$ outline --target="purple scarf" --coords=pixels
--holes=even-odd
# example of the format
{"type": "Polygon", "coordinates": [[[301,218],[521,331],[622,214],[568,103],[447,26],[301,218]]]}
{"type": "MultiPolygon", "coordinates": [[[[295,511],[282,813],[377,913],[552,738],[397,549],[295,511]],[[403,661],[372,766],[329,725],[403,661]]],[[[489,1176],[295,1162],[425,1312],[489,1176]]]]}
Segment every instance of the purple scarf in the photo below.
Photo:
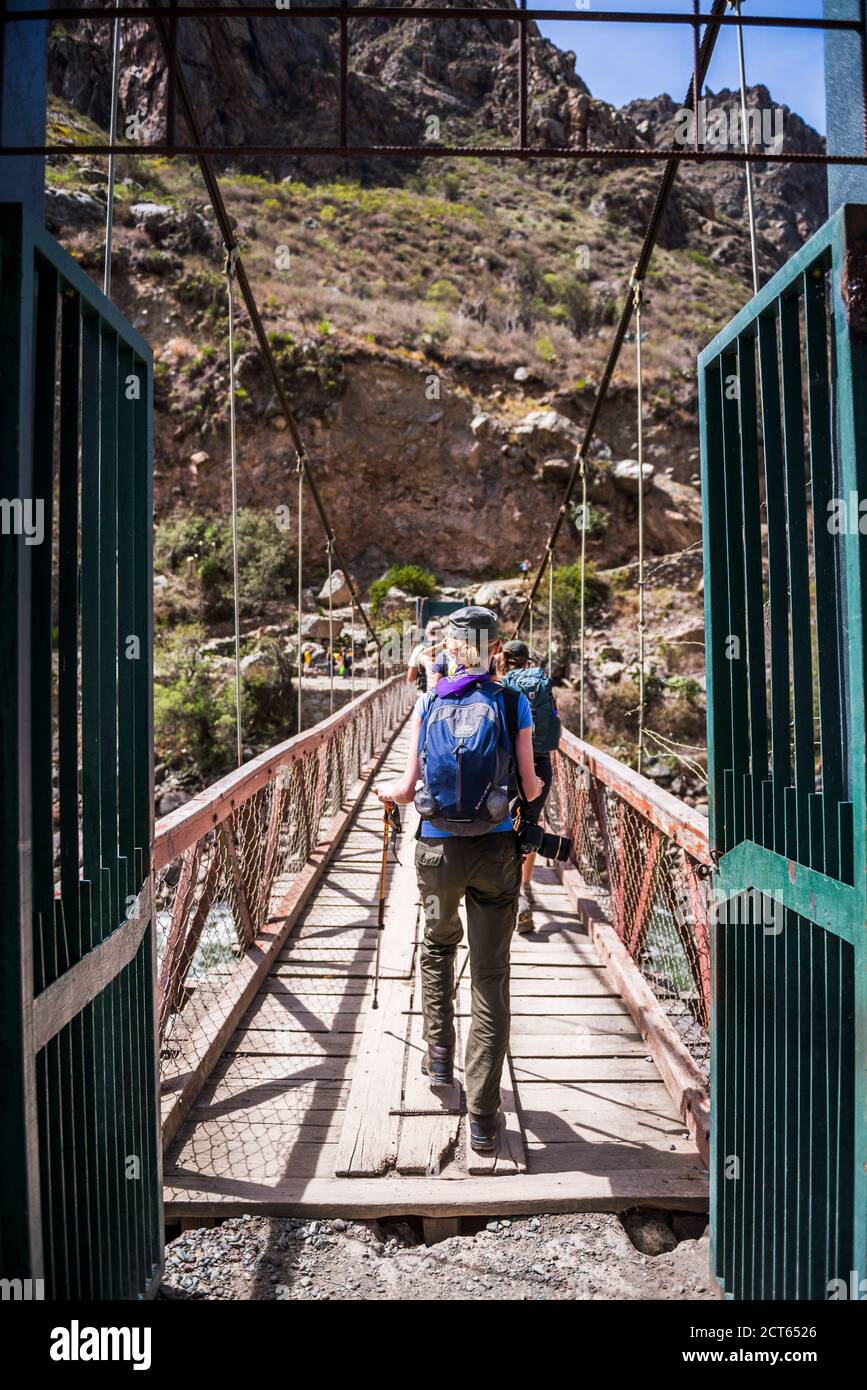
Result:
{"type": "Polygon", "coordinates": [[[452,678],[442,677],[435,688],[437,696],[449,696],[459,694],[475,683],[479,685],[493,681],[491,677],[487,672],[480,672],[468,673],[465,667],[459,667],[452,678]]]}

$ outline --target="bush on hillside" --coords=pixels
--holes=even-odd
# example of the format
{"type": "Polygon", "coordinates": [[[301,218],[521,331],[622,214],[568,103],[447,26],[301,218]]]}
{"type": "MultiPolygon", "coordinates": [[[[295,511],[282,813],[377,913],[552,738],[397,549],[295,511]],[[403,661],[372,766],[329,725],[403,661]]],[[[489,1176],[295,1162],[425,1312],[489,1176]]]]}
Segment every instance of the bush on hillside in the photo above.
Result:
{"type": "MultiPolygon", "coordinates": [[[[566,663],[570,660],[579,642],[581,622],[581,591],[582,567],[580,562],[555,569],[553,583],[553,619],[561,639],[561,656],[566,663]]],[[[584,603],[586,620],[596,616],[604,605],[608,592],[607,583],[597,576],[591,564],[587,563],[585,569],[585,588],[584,603]]]]}
{"type": "Polygon", "coordinates": [[[419,566],[412,564],[397,564],[391,566],[385,575],[369,586],[369,595],[373,616],[377,617],[382,604],[390,588],[395,587],[412,596],[430,598],[434,596],[438,587],[436,577],[419,566]]]}
{"type": "MultiPolygon", "coordinates": [[[[230,616],[233,606],[232,518],[216,518],[187,513],[168,518],[160,524],[155,537],[155,564],[157,569],[174,573],[196,584],[203,619],[214,620],[230,616]]],[[[238,514],[238,543],[241,614],[255,616],[266,601],[289,598],[294,574],[294,545],[289,533],[278,528],[274,512],[241,509],[238,514]]]]}

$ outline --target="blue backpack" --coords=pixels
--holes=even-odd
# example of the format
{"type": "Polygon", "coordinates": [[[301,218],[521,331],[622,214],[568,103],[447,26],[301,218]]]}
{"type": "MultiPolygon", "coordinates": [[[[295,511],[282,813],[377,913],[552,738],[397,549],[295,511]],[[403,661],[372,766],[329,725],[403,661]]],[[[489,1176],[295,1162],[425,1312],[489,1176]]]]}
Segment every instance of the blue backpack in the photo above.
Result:
{"type": "Polygon", "coordinates": [[[517,724],[517,697],[487,680],[479,680],[455,695],[438,696],[436,691],[430,693],[422,719],[419,743],[420,768],[423,786],[416,795],[415,803],[421,817],[435,828],[460,836],[477,836],[489,832],[508,815],[515,731],[517,724]]]}
{"type": "Polygon", "coordinates": [[[503,678],[504,688],[523,693],[528,700],[533,716],[533,748],[536,755],[548,753],[557,749],[561,734],[561,722],[558,716],[551,681],[542,667],[528,667],[510,671],[503,678]]]}

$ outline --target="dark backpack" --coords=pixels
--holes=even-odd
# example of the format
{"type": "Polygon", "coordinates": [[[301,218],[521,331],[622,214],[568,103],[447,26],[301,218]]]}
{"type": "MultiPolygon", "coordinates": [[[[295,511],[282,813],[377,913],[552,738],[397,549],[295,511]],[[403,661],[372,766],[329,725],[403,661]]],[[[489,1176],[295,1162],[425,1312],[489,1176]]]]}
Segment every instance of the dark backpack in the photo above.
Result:
{"type": "Polygon", "coordinates": [[[510,792],[513,781],[513,753],[517,727],[517,696],[509,695],[493,682],[479,680],[455,695],[438,696],[436,690],[430,694],[422,719],[419,743],[420,772],[424,786],[416,795],[416,805],[422,818],[435,828],[461,836],[477,836],[489,832],[508,815],[510,792]]]}
{"type": "Polygon", "coordinates": [[[558,716],[550,679],[541,667],[528,667],[510,671],[503,678],[503,687],[524,694],[529,702],[533,716],[533,748],[536,755],[549,753],[558,747],[561,734],[561,722],[558,716]]]}

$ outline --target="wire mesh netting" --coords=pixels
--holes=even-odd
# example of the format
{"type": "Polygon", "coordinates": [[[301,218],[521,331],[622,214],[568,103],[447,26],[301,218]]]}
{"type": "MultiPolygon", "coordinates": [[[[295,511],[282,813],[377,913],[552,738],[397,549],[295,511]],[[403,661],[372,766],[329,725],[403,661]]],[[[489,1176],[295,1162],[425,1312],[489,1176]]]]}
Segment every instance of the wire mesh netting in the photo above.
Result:
{"type": "Polygon", "coordinates": [[[615,792],[584,765],[561,751],[554,754],[555,774],[546,813],[553,830],[573,838],[572,863],[599,900],[611,924],[642,973],[702,1074],[708,1078],[710,1060],[709,1015],[710,965],[708,921],[709,904],[702,863],[692,857],[667,832],[648,815],[648,807],[615,792]]]}
{"type": "MultiPolygon", "coordinates": [[[[213,1031],[207,1024],[212,1012],[224,1013],[246,982],[245,955],[268,921],[280,918],[300,872],[321,840],[329,821],[338,814],[367,764],[377,755],[409,707],[415,692],[399,677],[364,696],[326,726],[295,738],[275,760],[271,779],[240,800],[215,796],[214,817],[223,817],[157,871],[155,881],[158,945],[158,1007],[162,1085],[199,1066],[213,1031]]],[[[156,839],[159,848],[161,825],[157,824],[156,839]]]]}

